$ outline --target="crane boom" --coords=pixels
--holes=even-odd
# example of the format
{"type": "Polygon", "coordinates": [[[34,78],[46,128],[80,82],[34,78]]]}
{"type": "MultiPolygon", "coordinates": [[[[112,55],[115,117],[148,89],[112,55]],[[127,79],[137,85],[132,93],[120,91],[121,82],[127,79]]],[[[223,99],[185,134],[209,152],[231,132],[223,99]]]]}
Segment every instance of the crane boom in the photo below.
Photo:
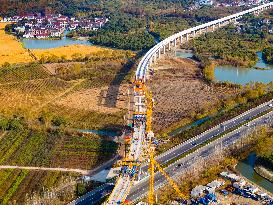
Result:
{"type": "Polygon", "coordinates": [[[180,197],[182,198],[180,199],[186,199],[186,197],[180,190],[178,186],[175,182],[160,165],[156,160],[153,160],[153,162],[158,169],[163,175],[167,180],[171,186],[172,186],[179,196],[180,197]]]}
{"type": "Polygon", "coordinates": [[[169,176],[155,159],[154,156],[155,151],[155,147],[152,141],[154,137],[154,135],[152,131],[152,120],[153,102],[152,95],[151,91],[148,90],[146,86],[144,86],[146,101],[146,108],[147,106],[146,115],[146,128],[147,136],[149,139],[149,152],[150,158],[149,156],[150,161],[149,170],[150,175],[149,184],[150,182],[148,197],[148,201],[149,205],[154,205],[155,203],[154,184],[155,172],[155,168],[157,168],[163,175],[181,198],[185,200],[185,196],[179,189],[179,188],[173,179],[169,176]]]}

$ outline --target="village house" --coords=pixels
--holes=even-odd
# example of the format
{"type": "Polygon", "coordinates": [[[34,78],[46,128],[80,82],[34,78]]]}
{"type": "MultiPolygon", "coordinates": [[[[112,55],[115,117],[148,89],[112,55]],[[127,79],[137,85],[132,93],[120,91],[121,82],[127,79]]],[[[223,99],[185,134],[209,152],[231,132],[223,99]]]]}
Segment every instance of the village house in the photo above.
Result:
{"type": "Polygon", "coordinates": [[[88,31],[91,30],[96,30],[103,27],[109,20],[106,18],[96,18],[93,20],[87,19],[81,18],[83,19],[77,19],[74,17],[70,18],[66,16],[59,14],[58,15],[54,14],[46,14],[44,17],[40,14],[25,14],[23,15],[18,15],[11,17],[6,17],[2,19],[2,22],[11,22],[19,25],[15,27],[15,32],[19,33],[23,33],[23,38],[35,38],[40,39],[62,37],[63,33],[67,30],[72,30],[83,29],[88,31]]]}

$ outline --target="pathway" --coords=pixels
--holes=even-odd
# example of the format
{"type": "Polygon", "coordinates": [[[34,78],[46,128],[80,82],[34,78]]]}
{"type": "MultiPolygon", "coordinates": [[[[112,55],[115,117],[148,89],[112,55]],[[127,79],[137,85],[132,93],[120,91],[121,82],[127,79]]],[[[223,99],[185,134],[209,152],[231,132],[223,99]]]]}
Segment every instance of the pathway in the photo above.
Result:
{"type": "Polygon", "coordinates": [[[19,166],[2,165],[0,165],[0,169],[19,169],[32,170],[49,171],[55,171],[70,172],[74,172],[79,173],[83,175],[85,175],[89,174],[90,171],[88,170],[77,169],[65,168],[56,168],[40,167],[35,167],[19,166]]]}

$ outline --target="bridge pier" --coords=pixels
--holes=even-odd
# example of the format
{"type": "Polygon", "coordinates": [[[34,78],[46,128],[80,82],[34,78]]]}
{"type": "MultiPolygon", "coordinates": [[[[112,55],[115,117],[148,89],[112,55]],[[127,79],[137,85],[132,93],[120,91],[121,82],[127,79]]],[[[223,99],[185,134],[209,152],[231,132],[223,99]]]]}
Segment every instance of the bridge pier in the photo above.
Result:
{"type": "Polygon", "coordinates": [[[180,44],[184,43],[183,42],[183,36],[181,34],[180,39],[180,44]]]}
{"type": "Polygon", "coordinates": [[[153,62],[156,63],[156,55],[153,55],[153,62]]]}

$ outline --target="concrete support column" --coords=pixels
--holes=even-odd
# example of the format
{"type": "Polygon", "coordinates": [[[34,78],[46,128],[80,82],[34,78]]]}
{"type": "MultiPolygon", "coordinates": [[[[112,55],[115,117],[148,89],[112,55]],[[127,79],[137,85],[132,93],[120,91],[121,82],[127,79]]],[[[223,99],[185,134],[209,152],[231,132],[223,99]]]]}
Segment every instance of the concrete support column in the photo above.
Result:
{"type": "Polygon", "coordinates": [[[174,47],[176,47],[177,43],[175,38],[173,42],[174,43],[174,47]]]}
{"type": "Polygon", "coordinates": [[[149,63],[149,68],[151,66],[153,62],[153,58],[150,58],[149,63]]]}
{"type": "Polygon", "coordinates": [[[161,57],[160,48],[158,51],[158,58],[160,58],[161,57]]]}
{"type": "Polygon", "coordinates": [[[163,54],[167,53],[166,52],[166,46],[164,44],[163,49],[163,54]]]}
{"type": "Polygon", "coordinates": [[[196,31],[193,31],[193,37],[195,37],[196,33],[196,31]]]}
{"type": "Polygon", "coordinates": [[[187,32],[186,37],[186,41],[190,40],[189,39],[189,36],[187,32]]]}
{"type": "Polygon", "coordinates": [[[180,39],[180,44],[184,43],[183,42],[183,36],[181,34],[180,39]]]}
{"type": "Polygon", "coordinates": [[[169,52],[171,49],[171,43],[169,41],[168,46],[169,52]]]}
{"type": "Polygon", "coordinates": [[[214,32],[215,28],[215,25],[212,25],[212,29],[214,32]]]}
{"type": "Polygon", "coordinates": [[[153,62],[156,63],[156,54],[153,54],[153,62]]]}

